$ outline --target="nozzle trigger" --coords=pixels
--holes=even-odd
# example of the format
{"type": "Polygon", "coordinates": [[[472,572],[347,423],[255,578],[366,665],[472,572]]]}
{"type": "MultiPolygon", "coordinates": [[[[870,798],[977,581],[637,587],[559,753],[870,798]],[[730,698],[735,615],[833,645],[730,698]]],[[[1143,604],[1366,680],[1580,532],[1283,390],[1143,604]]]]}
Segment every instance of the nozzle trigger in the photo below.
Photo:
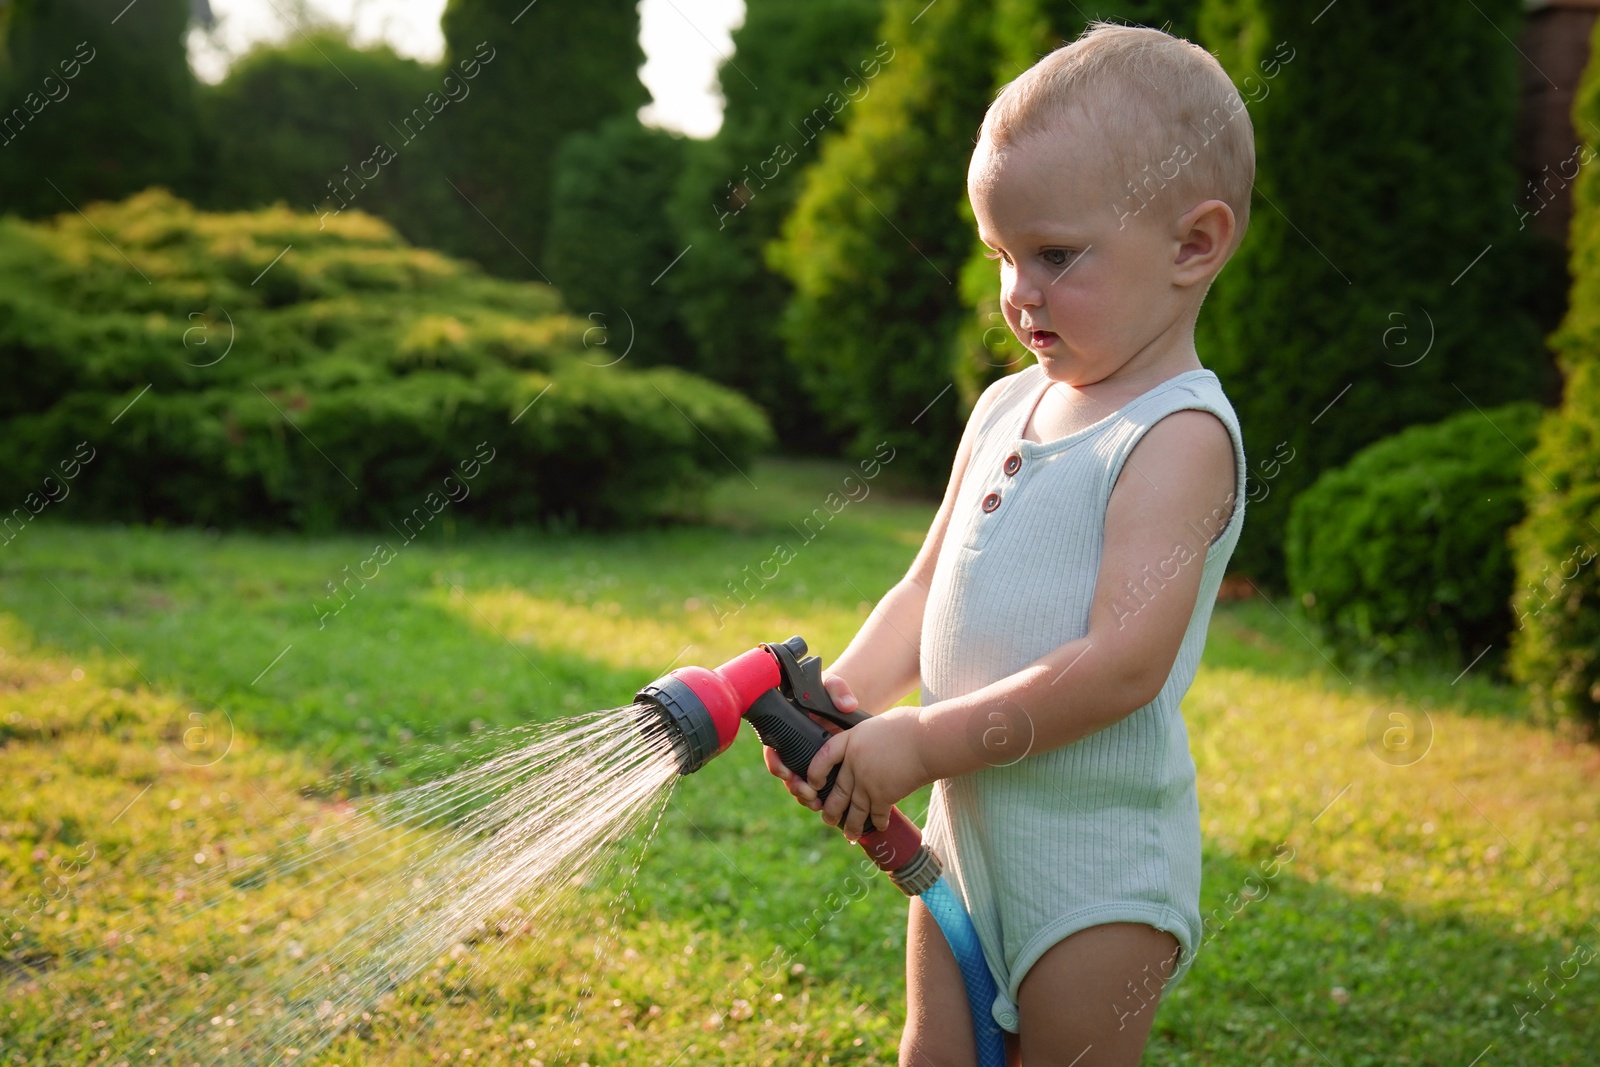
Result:
{"type": "Polygon", "coordinates": [[[806,656],[807,645],[802,638],[795,636],[784,642],[768,644],[764,646],[777,660],[782,677],[781,686],[785,696],[797,706],[815,713],[841,727],[847,729],[865,721],[869,716],[862,711],[844,712],[837,709],[823,684],[821,674],[822,662],[819,656],[806,656]]]}

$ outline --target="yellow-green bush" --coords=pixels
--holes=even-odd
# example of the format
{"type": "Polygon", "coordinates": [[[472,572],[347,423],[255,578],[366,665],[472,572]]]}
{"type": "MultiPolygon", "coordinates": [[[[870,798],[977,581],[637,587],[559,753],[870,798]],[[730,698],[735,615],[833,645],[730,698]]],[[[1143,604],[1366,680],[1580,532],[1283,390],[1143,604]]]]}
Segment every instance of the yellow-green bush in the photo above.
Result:
{"type": "Polygon", "coordinates": [[[620,366],[590,322],[566,314],[557,293],[546,285],[492,280],[471,265],[406,245],[386,223],[356,212],[322,220],[279,207],[251,213],[206,214],[158,189],[120,203],[98,205],[39,224],[0,220],[0,414],[0,506],[21,522],[53,500],[80,517],[235,525],[384,526],[448,496],[452,514],[499,522],[549,517],[604,523],[649,515],[742,465],[771,435],[762,413],[738,394],[679,371],[620,366]],[[69,485],[61,482],[74,458],[82,463],[69,485]]]}

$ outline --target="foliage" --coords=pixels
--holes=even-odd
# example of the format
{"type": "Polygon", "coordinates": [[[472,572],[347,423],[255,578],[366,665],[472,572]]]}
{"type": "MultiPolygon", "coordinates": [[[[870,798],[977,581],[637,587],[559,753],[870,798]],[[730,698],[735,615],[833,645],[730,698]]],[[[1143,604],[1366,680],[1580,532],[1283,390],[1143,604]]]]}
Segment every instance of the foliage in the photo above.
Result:
{"type": "Polygon", "coordinates": [[[229,525],[240,523],[386,527],[443,511],[499,522],[558,515],[606,523],[653,514],[747,460],[769,435],[760,413],[736,394],[671,368],[637,373],[602,366],[583,346],[586,323],[562,313],[559,295],[543,285],[492,280],[467,264],[406,246],[385,223],[356,211],[323,221],[279,207],[249,214],[206,215],[155,189],[124,202],[34,225],[8,222],[0,246],[0,377],[13,384],[0,399],[0,495],[23,521],[44,508],[40,486],[85,443],[95,455],[72,485],[77,515],[229,525]]]}
{"type": "Polygon", "coordinates": [[[282,200],[297,208],[334,214],[353,208],[383,217],[410,242],[436,247],[475,216],[443,178],[441,133],[432,126],[436,120],[453,121],[455,109],[468,107],[477,84],[497,72],[480,64],[442,70],[396,54],[389,47],[355,48],[341,33],[325,30],[292,36],[282,44],[258,47],[234,63],[221,83],[203,90],[201,100],[207,152],[206,181],[198,201],[209,209],[226,210],[261,207],[282,200]]]}
{"type": "Polygon", "coordinates": [[[1372,0],[1346,0],[1329,9],[1283,0],[1214,0],[1202,24],[1223,36],[1217,45],[1237,85],[1254,74],[1268,90],[1249,105],[1257,143],[1257,180],[1248,237],[1212,288],[1196,334],[1200,356],[1220,377],[1240,417],[1248,456],[1270,457],[1281,448],[1296,455],[1273,480],[1273,494],[1252,509],[1234,564],[1271,588],[1284,579],[1283,537],[1292,500],[1324,471],[1343,463],[1365,445],[1402,429],[1478,405],[1544,396],[1552,374],[1528,309],[1530,280],[1541,275],[1519,230],[1511,144],[1520,91],[1520,57],[1506,42],[1516,39],[1522,5],[1511,0],[1462,6],[1443,0],[1397,6],[1372,0]],[[1259,68],[1281,44],[1288,52],[1270,81],[1259,68]]]}
{"type": "Polygon", "coordinates": [[[796,293],[784,312],[782,331],[802,382],[812,392],[832,430],[853,434],[853,449],[864,452],[885,439],[904,456],[905,469],[931,485],[944,481],[964,415],[951,391],[955,375],[952,340],[964,316],[954,285],[971,243],[971,230],[958,214],[972,141],[988,102],[993,68],[992,0],[955,0],[931,6],[911,0],[890,0],[884,21],[882,65],[871,94],[857,104],[844,135],[823,142],[819,162],[807,171],[799,201],[769,252],[769,262],[790,280],[796,293]]]}
{"type": "Polygon", "coordinates": [[[660,283],[673,295],[698,350],[693,369],[753,397],[767,409],[782,440],[791,447],[814,449],[838,445],[818,416],[835,398],[796,387],[796,368],[787,357],[779,330],[780,312],[793,292],[788,280],[765,264],[762,248],[773,239],[798,198],[805,169],[816,160],[817,147],[848,129],[857,108],[874,93],[883,66],[875,53],[884,0],[750,0],[741,26],[733,32],[734,56],[718,70],[725,105],[722,126],[710,141],[692,144],[671,210],[684,246],[693,248],[660,283]]]}
{"type": "Polygon", "coordinates": [[[1462,657],[1463,664],[1491,646],[1504,650],[1513,621],[1507,607],[1514,573],[1506,534],[1523,517],[1523,457],[1532,445],[1541,408],[1526,400],[1486,411],[1468,410],[1431,425],[1413,426],[1362,449],[1346,465],[1325,472],[1294,500],[1285,541],[1289,587],[1344,651],[1393,658],[1424,651],[1462,657]]]}
{"type": "Polygon", "coordinates": [[[488,64],[469,104],[464,104],[445,129],[447,174],[460,196],[472,209],[467,227],[440,235],[444,251],[473,259],[492,272],[509,276],[542,278],[556,151],[569,134],[594,128],[613,115],[632,114],[650,99],[637,74],[645,59],[639,41],[638,0],[587,0],[583,3],[529,3],[525,0],[449,0],[442,17],[447,68],[474,57],[488,64]]]}
{"type": "Polygon", "coordinates": [[[695,369],[694,347],[682,324],[678,300],[659,280],[684,266],[674,259],[689,258],[663,207],[679,178],[688,146],[685,137],[645,126],[632,116],[618,116],[594,131],[570,135],[558,152],[545,268],[571,307],[592,323],[596,340],[604,333],[612,358],[620,360],[637,346],[640,360],[695,369]]]}
{"type": "Polygon", "coordinates": [[[156,183],[183,190],[193,178],[197,126],[194,77],[189,69],[185,41],[190,11],[190,0],[148,0],[131,6],[124,0],[13,0],[3,24],[7,57],[0,94],[0,204],[8,212],[36,218],[102,199],[118,198],[156,183]]]}
{"type": "MultiPolygon", "coordinates": [[[[1523,624],[1513,643],[1511,666],[1515,677],[1529,688],[1542,713],[1574,717],[1592,730],[1600,730],[1600,614],[1595,607],[1600,591],[1600,569],[1592,565],[1600,548],[1600,350],[1600,187],[1592,165],[1583,168],[1574,188],[1574,211],[1570,236],[1572,287],[1567,317],[1551,339],[1565,382],[1562,404],[1543,421],[1527,472],[1528,517],[1513,534],[1517,572],[1513,608],[1523,624]]],[[[1574,106],[1575,125],[1584,136],[1585,158],[1592,160],[1599,143],[1591,125],[1600,119],[1600,52],[1596,52],[1585,72],[1574,106]]]]}

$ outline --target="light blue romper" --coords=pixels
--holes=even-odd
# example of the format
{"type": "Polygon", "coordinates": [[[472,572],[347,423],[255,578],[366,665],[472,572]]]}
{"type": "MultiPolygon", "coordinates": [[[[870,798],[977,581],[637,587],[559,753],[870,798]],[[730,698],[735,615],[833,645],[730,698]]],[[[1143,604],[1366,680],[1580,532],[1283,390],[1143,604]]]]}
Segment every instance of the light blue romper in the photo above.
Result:
{"type": "MultiPolygon", "coordinates": [[[[1001,1028],[1018,1032],[1017,990],[1030,967],[1055,943],[1083,928],[1113,922],[1139,922],[1173,933],[1183,950],[1172,983],[1186,974],[1200,940],[1201,842],[1194,767],[1179,703],[1195,675],[1217,590],[1243,524],[1246,467],[1238,421],[1216,375],[1205,368],[1177,374],[1093,425],[1047,444],[1023,440],[1020,433],[1048,382],[1035,364],[990,386],[994,401],[979,422],[967,425],[973,448],[929,589],[920,652],[923,705],[968,693],[1016,672],[1086,632],[1100,562],[1106,506],[1125,460],[1144,432],[1167,413],[1190,408],[1214,412],[1228,428],[1235,448],[1236,478],[1233,513],[1223,528],[1221,514],[1186,538],[1188,551],[1153,560],[1138,592],[1123,590],[1129,611],[1162,595],[1162,571],[1169,580],[1184,559],[1203,568],[1196,604],[1171,673],[1155,699],[1114,724],[1071,744],[936,783],[925,832],[969,910],[1000,993],[991,1010],[1001,1028]]],[[[1005,739],[1027,744],[1026,728],[1014,718],[1005,739]]]]}

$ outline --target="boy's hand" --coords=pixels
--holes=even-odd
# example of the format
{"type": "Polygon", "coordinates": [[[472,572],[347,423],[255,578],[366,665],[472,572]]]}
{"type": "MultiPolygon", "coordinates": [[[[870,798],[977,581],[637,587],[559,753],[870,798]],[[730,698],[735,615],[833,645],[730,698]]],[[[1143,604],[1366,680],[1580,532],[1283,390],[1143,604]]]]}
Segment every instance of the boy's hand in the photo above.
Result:
{"type": "MultiPolygon", "coordinates": [[[[822,806],[815,789],[810,786],[803,775],[794,773],[782,763],[775,750],[764,746],[764,756],[767,767],[772,774],[780,778],[798,802],[813,810],[819,810],[822,806]]],[[[834,674],[824,678],[824,686],[836,708],[842,712],[856,711],[859,702],[844,679],[834,674]]],[[[813,720],[831,732],[838,733],[841,727],[812,713],[813,720]]]]}
{"type": "Polygon", "coordinates": [[[892,806],[931,780],[920,752],[921,726],[918,707],[903,706],[891,709],[848,730],[837,732],[813,758],[806,781],[814,791],[824,786],[833,767],[839,765],[838,777],[822,809],[823,819],[831,825],[840,825],[849,841],[858,841],[869,815],[875,828],[887,827],[892,806]]]}

